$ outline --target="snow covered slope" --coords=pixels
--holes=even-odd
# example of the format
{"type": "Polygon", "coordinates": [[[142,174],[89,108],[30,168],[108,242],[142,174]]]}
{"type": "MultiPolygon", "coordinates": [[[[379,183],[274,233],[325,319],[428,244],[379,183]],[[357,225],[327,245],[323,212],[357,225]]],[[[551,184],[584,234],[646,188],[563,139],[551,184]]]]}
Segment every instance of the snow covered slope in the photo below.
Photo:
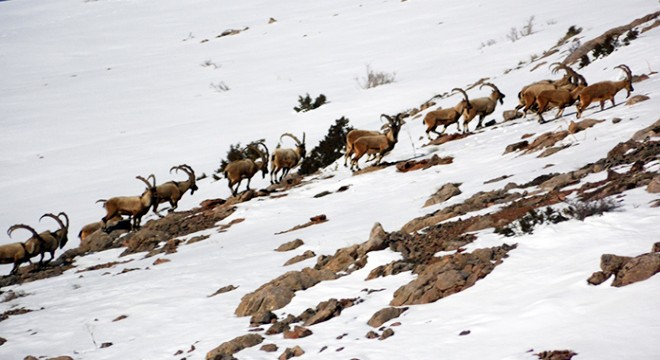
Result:
{"type": "MultiPolygon", "coordinates": [[[[187,162],[200,174],[212,175],[231,144],[262,138],[274,149],[282,132],[306,133],[308,148],[315,146],[335,120],[345,115],[355,128],[378,129],[380,113],[394,114],[418,105],[437,94],[487,78],[508,96],[491,117],[502,123],[501,111],[515,108],[519,88],[533,81],[558,77],[535,60],[558,42],[570,26],[582,27],[581,42],[660,9],[654,0],[556,1],[542,4],[526,1],[341,1],[96,0],[16,0],[0,2],[0,195],[0,230],[22,222],[44,231],[51,222],[37,222],[42,213],[66,211],[71,218],[70,248],[77,246],[77,229],[105,214],[96,199],[139,194],[144,186],[134,176],[154,173],[159,182],[180,177],[167,173],[171,166],[187,162]],[[394,74],[396,82],[367,90],[359,86],[368,68],[394,74]],[[330,103],[308,113],[295,113],[298,95],[326,95],[330,103]],[[532,22],[533,32],[512,42],[510,33],[532,22]],[[229,29],[243,30],[237,35],[216,37],[229,29]]],[[[563,118],[540,126],[531,115],[441,146],[427,146],[421,118],[409,119],[387,161],[452,155],[453,164],[402,174],[391,168],[355,176],[338,162],[322,171],[331,178],[317,178],[279,198],[259,198],[239,205],[235,213],[221,223],[246,218],[223,233],[208,229],[208,240],[180,247],[167,264],[155,266],[141,254],[129,256],[131,263],[80,275],[71,270],[61,276],[11,287],[28,295],[0,304],[1,313],[21,306],[35,311],[0,322],[0,359],[65,355],[80,359],[200,359],[216,345],[248,332],[248,319],[233,315],[241,297],[283,273],[315,264],[315,259],[283,267],[292,254],[272,252],[281,244],[300,237],[306,244],[295,251],[313,250],[316,255],[331,255],[338,249],[366,241],[375,222],[393,232],[412,219],[465,200],[477,192],[501,188],[503,184],[483,182],[504,175],[514,175],[506,180],[523,184],[545,173],[571,171],[604,157],[611,148],[658,119],[660,80],[655,75],[635,85],[635,93],[650,96],[650,100],[631,106],[622,105],[624,93],[617,95],[618,106],[599,113],[593,106],[582,116],[606,121],[561,141],[570,147],[548,158],[502,152],[525,135],[567,128],[576,115],[570,107],[563,118]],[[462,194],[441,205],[423,209],[424,201],[444,183],[461,183],[462,194]],[[330,221],[291,233],[273,235],[323,213],[330,221]],[[348,191],[316,199],[314,195],[350,184],[348,191]],[[239,288],[222,296],[206,297],[229,283],[239,288]],[[128,268],[147,269],[110,277],[128,268]]],[[[536,351],[569,348],[578,353],[577,359],[655,359],[660,351],[659,281],[657,277],[626,287],[588,286],[585,279],[598,268],[603,253],[632,256],[647,252],[658,239],[660,212],[648,204],[656,198],[642,189],[626,192],[619,211],[545,227],[514,240],[519,245],[501,265],[471,288],[431,304],[412,306],[400,319],[395,336],[382,341],[365,339],[371,314],[388,305],[394,291],[416,276],[408,272],[365,282],[368,272],[401,256],[387,249],[370,254],[366,268],[297,293],[292,302],[276,314],[296,314],[330,298],[361,298],[365,301],[344,311],[340,317],[314,326],[312,336],[291,341],[278,334],[266,340],[284,348],[300,344],[309,359],[533,359],[536,351]],[[366,295],[363,289],[386,289],[366,295]]],[[[615,80],[623,75],[613,67],[624,62],[637,74],[659,71],[660,30],[654,29],[579,71],[590,81],[615,80]]],[[[202,200],[230,196],[226,181],[200,180],[200,191],[181,200],[180,209],[196,207],[202,200]]],[[[468,250],[511,242],[490,229],[480,231],[468,250]]],[[[78,269],[115,260],[121,251],[111,250],[77,258],[78,269]]],[[[279,356],[252,347],[235,355],[242,359],[269,359],[279,356]]],[[[571,45],[567,44],[542,61],[562,61],[571,45]]],[[[457,96],[437,101],[441,107],[454,106],[457,96]]],[[[487,88],[469,90],[470,97],[487,96],[487,88]]],[[[254,178],[252,187],[267,187],[268,179],[254,178]]],[[[0,244],[21,240],[17,231],[13,240],[3,235],[0,244]]],[[[1,265],[0,273],[7,274],[12,265],[1,265]]]]}

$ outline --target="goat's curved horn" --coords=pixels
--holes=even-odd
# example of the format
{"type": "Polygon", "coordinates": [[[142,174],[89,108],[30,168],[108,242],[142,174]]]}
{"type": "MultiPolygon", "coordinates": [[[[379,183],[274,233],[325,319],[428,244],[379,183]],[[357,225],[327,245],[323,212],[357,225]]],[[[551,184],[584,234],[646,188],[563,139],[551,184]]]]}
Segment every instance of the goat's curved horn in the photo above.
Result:
{"type": "Polygon", "coordinates": [[[65,230],[67,229],[67,227],[62,221],[59,217],[51,213],[47,213],[43,215],[42,215],[39,220],[41,221],[44,217],[50,217],[54,219],[59,224],[60,228],[60,229],[65,230]]]}
{"type": "Polygon", "coordinates": [[[624,64],[621,64],[617,66],[614,68],[618,68],[624,71],[626,74],[628,80],[631,81],[633,76],[632,77],[632,72],[628,66],[624,64]]]}
{"type": "Polygon", "coordinates": [[[468,110],[472,108],[472,106],[470,102],[467,94],[463,89],[459,88],[454,88],[450,91],[454,92],[455,91],[462,93],[464,97],[467,104],[467,108],[468,110]]]}
{"type": "Polygon", "coordinates": [[[7,231],[8,236],[10,237],[14,230],[21,228],[25,229],[29,231],[33,234],[33,236],[43,241],[43,240],[39,234],[37,233],[35,229],[27,225],[23,224],[16,224],[7,229],[7,231]]]}
{"type": "Polygon", "coordinates": [[[269,157],[269,150],[264,142],[260,141],[256,143],[258,144],[256,145],[262,145],[265,151],[265,160],[267,161],[269,157]]]}
{"type": "Polygon", "coordinates": [[[63,216],[66,221],[65,222],[65,226],[68,231],[69,225],[70,224],[68,215],[64,212],[60,212],[58,215],[58,217],[63,216]]]}
{"type": "Polygon", "coordinates": [[[286,136],[291,138],[299,145],[301,145],[301,143],[299,139],[292,134],[290,133],[285,133],[280,136],[280,140],[281,142],[282,138],[286,136]]]}
{"type": "MultiPolygon", "coordinates": [[[[149,188],[153,187],[152,184],[150,184],[148,180],[141,176],[136,176],[136,178],[140,180],[146,184],[147,186],[147,188],[149,188]]],[[[153,175],[151,175],[147,178],[149,178],[153,175]]],[[[155,176],[154,179],[155,181],[155,176]]]]}
{"type": "Polygon", "coordinates": [[[501,92],[494,84],[486,82],[480,85],[479,89],[482,89],[483,86],[487,86],[492,88],[493,90],[499,92],[497,93],[501,93],[501,92]]]}

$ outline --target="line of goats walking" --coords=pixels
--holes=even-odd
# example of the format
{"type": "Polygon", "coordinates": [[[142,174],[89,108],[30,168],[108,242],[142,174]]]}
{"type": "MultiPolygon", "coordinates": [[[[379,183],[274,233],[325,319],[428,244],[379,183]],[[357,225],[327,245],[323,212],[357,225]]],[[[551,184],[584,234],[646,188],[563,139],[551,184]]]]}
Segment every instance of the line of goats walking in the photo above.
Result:
{"type": "MultiPolygon", "coordinates": [[[[560,63],[550,64],[553,74],[564,69],[565,75],[559,80],[541,80],[523,87],[518,94],[519,103],[515,111],[522,109],[524,114],[531,110],[537,114],[541,123],[546,122],[541,115],[552,107],[559,109],[555,118],[561,117],[566,107],[575,105],[577,109],[577,119],[592,102],[600,102],[601,112],[607,99],[615,106],[614,96],[620,91],[626,89],[628,98],[632,90],[632,73],[629,67],[623,64],[616,67],[625,72],[626,78],[619,81],[603,81],[588,85],[584,77],[568,66],[560,63]]],[[[184,181],[171,181],[158,185],[153,174],[145,178],[141,176],[135,177],[146,185],[145,191],[139,196],[121,196],[96,201],[103,203],[106,213],[100,221],[83,226],[79,234],[81,241],[90,234],[100,229],[108,232],[117,228],[135,230],[140,227],[141,219],[152,208],[158,215],[158,204],[169,202],[170,212],[175,210],[181,197],[190,189],[191,196],[197,189],[195,173],[190,166],[184,164],[172,167],[169,171],[183,171],[189,177],[184,181]],[[124,220],[126,214],[129,218],[124,220]]],[[[279,183],[306,155],[304,131],[301,141],[289,132],[280,136],[280,142],[287,136],[296,142],[295,148],[277,148],[271,155],[263,141],[247,147],[260,154],[257,160],[248,158],[231,162],[225,167],[224,174],[233,196],[236,196],[242,180],[246,179],[248,191],[253,176],[260,171],[265,179],[270,159],[270,184],[279,183]]],[[[31,259],[40,254],[39,266],[43,265],[45,254],[49,252],[51,261],[57,248],[62,249],[68,241],[69,217],[63,211],[57,215],[46,213],[40,219],[47,217],[57,221],[58,230],[39,232],[26,224],[17,224],[10,227],[7,232],[9,236],[17,229],[28,230],[32,235],[28,240],[0,246],[0,264],[15,264],[10,273],[15,275],[21,263],[27,262],[32,263],[31,259]]],[[[477,128],[481,128],[484,118],[494,112],[498,101],[503,104],[504,95],[493,83],[482,83],[479,88],[489,87],[493,90],[488,97],[469,99],[467,92],[460,88],[453,88],[450,94],[461,93],[464,99],[453,107],[428,112],[423,119],[427,135],[430,140],[432,131],[440,137],[449,126],[455,124],[460,132],[459,119],[463,115],[463,133],[468,132],[468,123],[479,116],[477,128]],[[443,126],[441,133],[436,130],[438,126],[443,126]]],[[[345,147],[344,166],[348,167],[349,157],[351,170],[359,170],[358,161],[367,154],[367,162],[375,160],[378,166],[384,156],[393,150],[398,140],[398,134],[408,114],[403,112],[393,116],[382,114],[381,119],[388,121],[379,130],[352,130],[347,133],[345,147]]],[[[440,96],[432,97],[428,102],[440,96]]]]}

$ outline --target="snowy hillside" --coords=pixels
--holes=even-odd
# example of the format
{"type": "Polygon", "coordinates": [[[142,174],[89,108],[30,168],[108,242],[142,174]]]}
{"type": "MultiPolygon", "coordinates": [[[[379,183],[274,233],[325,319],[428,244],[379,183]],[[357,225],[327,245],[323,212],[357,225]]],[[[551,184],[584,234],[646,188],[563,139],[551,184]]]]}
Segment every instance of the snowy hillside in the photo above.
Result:
{"type": "MultiPolygon", "coordinates": [[[[650,252],[660,233],[659,197],[646,186],[660,170],[656,138],[616,153],[610,150],[658,120],[660,85],[660,32],[654,19],[635,27],[638,37],[585,67],[569,64],[590,82],[625,79],[620,63],[648,79],[634,83],[633,95],[645,95],[650,99],[627,106],[624,89],[601,112],[596,101],[577,119],[573,105],[554,121],[554,109],[544,115],[548,122],[540,125],[535,114],[505,122],[502,113],[515,108],[521,87],[539,80],[561,78],[548,65],[565,60],[572,50],[614,28],[659,11],[658,1],[557,1],[542,4],[519,0],[463,2],[417,0],[399,1],[280,1],[142,0],[0,0],[0,195],[0,245],[28,239],[23,229],[5,237],[6,228],[25,223],[42,232],[55,224],[41,215],[65,211],[70,218],[69,242],[56,256],[81,244],[76,236],[83,225],[100,220],[106,212],[95,200],[142,193],[144,185],[134,177],[154,174],[158,182],[185,179],[183,173],[168,173],[171,167],[185,162],[206,178],[198,180],[199,191],[184,196],[177,210],[182,214],[208,199],[230,199],[226,180],[212,177],[231,145],[263,138],[272,151],[283,133],[306,134],[307,151],[317,145],[337,119],[347,117],[354,128],[379,130],[381,114],[396,114],[418,107],[432,97],[460,86],[472,99],[490,95],[490,88],[469,87],[481,80],[495,84],[506,97],[484,121],[496,120],[496,124],[476,131],[477,118],[470,123],[470,136],[431,146],[421,119],[430,109],[405,119],[395,149],[383,159],[389,164],[452,158],[451,163],[403,173],[393,165],[354,175],[341,159],[295,186],[197,214],[201,217],[227,210],[227,216],[209,228],[177,237],[176,252],[148,257],[141,251],[122,257],[123,247],[76,256],[72,267],[61,275],[0,288],[0,359],[47,358],[64,355],[77,359],[202,359],[220,344],[248,334],[262,335],[264,342],[233,354],[237,359],[272,359],[299,345],[306,359],[537,359],[542,351],[572,350],[576,359],[656,359],[660,350],[659,277],[616,288],[610,279],[597,286],[586,282],[600,268],[602,254],[635,257],[650,252]],[[349,304],[325,321],[306,326],[313,335],[292,339],[280,334],[266,335],[269,324],[250,326],[250,316],[236,316],[243,299],[281,275],[339,262],[338,251],[379,238],[387,243],[321,281],[296,292],[290,302],[271,310],[279,321],[335,298],[349,304]],[[426,303],[394,303],[402,288],[413,283],[436,263],[470,256],[480,249],[497,248],[508,256],[472,265],[489,269],[474,285],[426,303]],[[494,224],[516,223],[509,215],[519,203],[533,198],[559,211],[606,188],[619,207],[602,215],[535,226],[533,233],[510,237],[494,232],[494,224]],[[542,157],[530,148],[504,153],[508,146],[527,140],[529,146],[544,133],[558,134],[584,119],[604,120],[578,132],[572,130],[550,146],[556,153],[542,157]],[[417,241],[426,234],[430,242],[470,240],[441,250],[421,241],[425,261],[413,261],[406,241],[417,241]],[[292,110],[304,94],[327,96],[328,103],[307,113],[292,110]],[[393,305],[406,310],[380,327],[366,324],[376,312],[393,305]],[[454,184],[461,190],[445,201],[425,207],[426,200],[445,184],[454,184]],[[394,76],[394,82],[373,88],[363,86],[368,69],[394,76]],[[471,202],[481,193],[498,194],[465,211],[439,217],[471,202]],[[380,271],[393,262],[400,270],[367,280],[372,271],[380,271]],[[540,181],[569,173],[570,180],[554,187],[540,181]],[[466,226],[450,238],[431,238],[452,226],[466,226]],[[298,238],[304,245],[286,252],[273,250],[298,238]],[[286,232],[323,214],[328,221],[286,232]],[[570,27],[582,29],[574,38],[560,43],[570,27]],[[311,257],[287,266],[285,262],[308,251],[311,257]],[[366,338],[369,332],[394,334],[381,340],[366,338]],[[388,235],[371,236],[377,222],[388,235]],[[263,344],[275,344],[276,352],[261,350],[263,344]],[[218,289],[231,285],[233,290],[212,296],[218,289]],[[170,260],[155,266],[155,259],[170,260]]],[[[436,98],[433,109],[454,107],[460,95],[436,98]]],[[[269,181],[256,174],[251,183],[253,189],[268,188],[269,181]]],[[[144,226],[167,220],[150,213],[141,220],[144,226]]],[[[13,267],[0,265],[4,277],[13,267]]],[[[453,124],[446,132],[459,133],[453,124]]]]}

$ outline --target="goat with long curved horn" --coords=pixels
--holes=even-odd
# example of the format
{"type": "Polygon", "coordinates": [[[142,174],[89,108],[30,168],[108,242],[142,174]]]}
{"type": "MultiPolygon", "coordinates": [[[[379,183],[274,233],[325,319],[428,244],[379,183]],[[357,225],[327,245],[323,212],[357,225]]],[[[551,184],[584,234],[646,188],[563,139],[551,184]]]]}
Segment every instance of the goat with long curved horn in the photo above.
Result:
{"type": "Polygon", "coordinates": [[[302,159],[306,156],[305,139],[305,134],[303,131],[303,141],[301,142],[297,137],[290,133],[285,133],[280,136],[280,142],[285,137],[291,137],[296,143],[296,148],[278,148],[271,154],[271,172],[270,170],[271,183],[274,184],[278,174],[281,169],[282,173],[277,182],[280,182],[289,172],[293,167],[297,166],[301,159],[302,159]]]}
{"type": "Polygon", "coordinates": [[[233,161],[226,166],[224,172],[225,177],[228,181],[228,185],[231,191],[233,196],[237,196],[238,189],[243,179],[247,179],[247,191],[249,188],[251,179],[258,171],[262,171],[262,178],[264,178],[268,172],[268,167],[269,151],[265,143],[260,141],[255,144],[263,147],[264,151],[262,151],[256,146],[249,145],[248,148],[253,150],[259,155],[260,159],[256,160],[253,160],[249,158],[233,161]]]}
{"type": "Polygon", "coordinates": [[[632,72],[628,66],[624,64],[621,64],[615,67],[621,69],[626,75],[625,79],[617,81],[603,81],[592,84],[584,88],[579,95],[579,102],[577,106],[577,113],[576,117],[579,119],[582,113],[592,102],[596,101],[600,102],[601,111],[604,110],[605,101],[609,100],[612,104],[612,107],[616,106],[614,98],[619,91],[626,89],[627,92],[626,99],[634,89],[632,85],[632,72]]]}
{"type": "Polygon", "coordinates": [[[479,119],[476,129],[481,128],[482,126],[483,119],[494,112],[498,101],[502,104],[505,96],[493,83],[484,83],[480,85],[479,89],[481,89],[485,86],[489,87],[493,89],[490,95],[491,96],[478,98],[470,100],[471,108],[463,110],[463,119],[464,133],[468,132],[468,123],[478,115],[479,119]]]}
{"type": "Polygon", "coordinates": [[[463,112],[472,108],[470,101],[466,92],[460,88],[452,88],[451,93],[459,92],[463,95],[464,99],[451,108],[434,110],[426,114],[422,121],[426,126],[426,133],[428,138],[431,139],[430,133],[433,132],[440,136],[446,131],[447,127],[453,124],[457,124],[457,128],[460,132],[460,126],[458,121],[463,112]],[[443,126],[442,132],[437,132],[436,128],[441,125],[443,126]]]}

